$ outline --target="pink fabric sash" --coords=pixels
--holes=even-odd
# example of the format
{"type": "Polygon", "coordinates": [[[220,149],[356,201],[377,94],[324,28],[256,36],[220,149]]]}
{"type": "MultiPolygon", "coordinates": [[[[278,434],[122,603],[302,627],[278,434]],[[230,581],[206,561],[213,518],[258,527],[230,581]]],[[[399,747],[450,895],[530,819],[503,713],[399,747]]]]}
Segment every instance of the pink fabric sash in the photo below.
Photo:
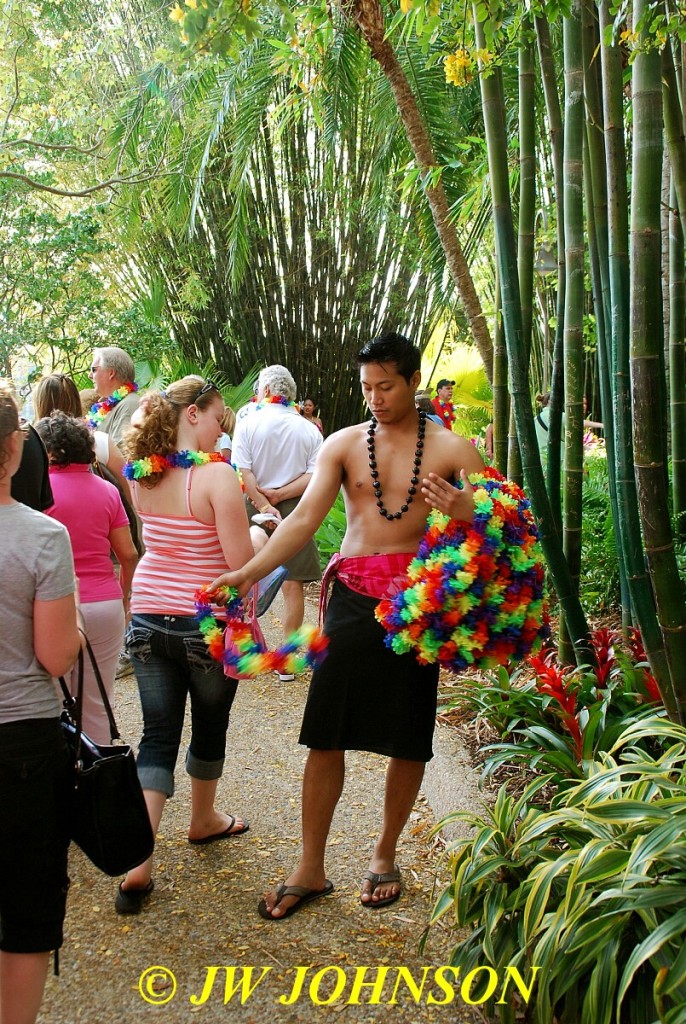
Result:
{"type": "Polygon", "coordinates": [[[344,557],[337,553],[333,555],[327,566],[322,580],[319,609],[319,623],[321,628],[323,623],[331,584],[336,577],[353,591],[371,597],[380,599],[393,593],[396,588],[396,581],[401,582],[406,576],[408,565],[417,552],[407,553],[381,553],[372,555],[344,557]]]}

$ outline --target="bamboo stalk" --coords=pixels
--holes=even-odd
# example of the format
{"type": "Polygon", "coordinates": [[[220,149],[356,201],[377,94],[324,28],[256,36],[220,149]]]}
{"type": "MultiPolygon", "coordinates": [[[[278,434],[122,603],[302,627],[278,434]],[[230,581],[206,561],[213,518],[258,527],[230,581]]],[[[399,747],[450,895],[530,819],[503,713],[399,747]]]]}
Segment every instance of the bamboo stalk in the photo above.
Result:
{"type": "MultiPolygon", "coordinates": [[[[584,0],[582,16],[583,30],[583,53],[586,126],[584,157],[584,169],[591,278],[596,318],[597,354],[601,408],[605,439],[610,505],[615,536],[619,538],[619,510],[616,479],[614,428],[612,410],[609,259],[608,254],[608,211],[604,130],[600,76],[600,63],[595,57],[600,43],[595,6],[588,0],[584,0]]],[[[631,603],[622,548],[618,543],[618,566],[623,629],[631,627],[631,603]]]]}
{"type": "Polygon", "coordinates": [[[660,211],[662,152],[662,100],[660,55],[643,24],[650,0],[637,0],[634,7],[634,31],[639,31],[643,45],[637,52],[632,68],[632,86],[634,121],[631,204],[631,364],[634,454],[639,508],[651,578],[671,678],[672,700],[664,702],[680,721],[686,720],[686,681],[682,670],[686,660],[686,611],[675,557],[665,482],[665,454],[662,442],[660,401],[663,387],[661,371],[662,321],[660,236],[660,211]]]}
{"type": "Polygon", "coordinates": [[[670,324],[669,341],[670,389],[671,456],[672,472],[672,508],[678,536],[682,541],[686,540],[686,306],[686,276],[684,267],[685,247],[681,221],[675,209],[675,197],[673,191],[669,225],[670,233],[669,291],[670,299],[670,324]]]}
{"type": "MultiPolygon", "coordinates": [[[[583,460],[583,337],[584,279],[583,154],[584,106],[581,8],[578,0],[573,0],[570,15],[563,19],[564,78],[565,84],[564,149],[564,214],[566,273],[564,327],[565,427],[564,436],[563,513],[563,546],[573,585],[578,593],[581,559],[583,460]]],[[[569,661],[570,654],[562,635],[560,649],[562,661],[569,661]]]]}
{"type": "MultiPolygon", "coordinates": [[[[511,393],[514,406],[517,431],[527,489],[541,533],[541,541],[573,645],[576,659],[581,663],[593,663],[595,659],[591,645],[586,622],[553,521],[543,476],[531,407],[528,377],[528,365],[522,342],[522,327],[515,237],[510,195],[507,159],[507,140],[501,88],[498,81],[500,70],[496,67],[485,74],[481,68],[480,82],[493,205],[497,256],[502,292],[503,322],[510,368],[511,393]]],[[[483,50],[486,43],[478,9],[473,6],[477,46],[483,50]]]]}
{"type": "Polygon", "coordinates": [[[539,15],[535,19],[538,53],[545,99],[553,162],[555,190],[557,257],[558,264],[556,310],[556,322],[550,390],[548,437],[546,469],[546,484],[556,527],[561,533],[562,519],[560,476],[561,468],[561,429],[564,386],[563,339],[566,280],[564,222],[564,198],[563,130],[560,100],[557,84],[557,77],[548,21],[545,17],[539,15]]]}
{"type": "Polygon", "coordinates": [[[607,34],[613,23],[609,0],[601,0],[600,9],[602,89],[608,190],[608,254],[611,300],[612,377],[616,471],[619,511],[619,540],[623,550],[634,619],[640,630],[650,665],[670,713],[674,713],[675,705],[663,641],[657,620],[651,586],[646,573],[634,469],[629,368],[629,308],[630,286],[628,240],[627,165],[624,131],[622,58],[618,47],[606,43],[607,34]]]}

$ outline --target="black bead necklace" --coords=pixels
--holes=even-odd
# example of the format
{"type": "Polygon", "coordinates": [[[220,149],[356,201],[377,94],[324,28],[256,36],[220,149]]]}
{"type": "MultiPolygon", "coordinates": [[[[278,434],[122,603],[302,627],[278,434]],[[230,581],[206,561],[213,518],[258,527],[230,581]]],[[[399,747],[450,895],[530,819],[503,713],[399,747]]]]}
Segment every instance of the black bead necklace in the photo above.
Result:
{"type": "Polygon", "coordinates": [[[426,414],[420,410],[419,414],[418,432],[412,474],[406,500],[399,511],[394,513],[388,512],[384,505],[375,452],[375,433],[377,425],[377,421],[373,416],[368,430],[368,442],[369,465],[379,514],[389,520],[400,519],[408,510],[414,499],[416,493],[423,453],[426,424],[426,414]]]}

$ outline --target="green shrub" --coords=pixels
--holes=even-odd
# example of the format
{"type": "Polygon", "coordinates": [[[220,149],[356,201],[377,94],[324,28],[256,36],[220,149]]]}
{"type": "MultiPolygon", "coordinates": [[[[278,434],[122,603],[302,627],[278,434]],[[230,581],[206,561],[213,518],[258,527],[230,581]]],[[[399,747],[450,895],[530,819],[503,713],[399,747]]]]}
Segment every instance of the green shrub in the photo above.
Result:
{"type": "Polygon", "coordinates": [[[472,932],[454,947],[450,960],[465,974],[478,965],[489,965],[499,972],[512,965],[523,975],[538,966],[535,990],[528,1006],[484,1004],[505,1023],[525,1019],[536,1024],[655,1024],[682,1024],[686,1018],[686,878],[686,729],[654,716],[625,730],[610,751],[583,766],[583,780],[554,796],[548,811],[535,806],[534,797],[553,777],[535,779],[517,800],[502,787],[493,808],[482,813],[454,812],[436,827],[453,820],[466,821],[476,831],[447,847],[452,879],[439,895],[430,924],[446,917],[472,932]],[[646,754],[645,744],[658,735],[667,748],[657,757],[646,754]]]}
{"type": "MultiPolygon", "coordinates": [[[[592,639],[598,661],[597,668],[559,666],[554,650],[549,649],[528,658],[526,663],[510,675],[503,667],[485,683],[465,677],[458,683],[449,707],[469,708],[475,717],[486,722],[501,736],[501,741],[484,747],[485,760],[483,774],[488,777],[503,765],[519,764],[530,770],[550,771],[557,785],[565,786],[584,776],[584,764],[611,748],[621,733],[630,725],[655,714],[655,704],[660,701],[659,691],[647,665],[640,639],[635,632],[626,642],[627,650],[619,648],[620,633],[602,628],[593,632],[592,639]]],[[[649,748],[658,753],[662,742],[658,737],[649,748]]]]}
{"type": "Polygon", "coordinates": [[[604,449],[587,451],[584,460],[584,477],[582,497],[582,560],[580,582],[580,596],[585,610],[595,615],[604,610],[619,608],[620,602],[617,544],[612,519],[606,461],[604,449]]]}
{"type": "Polygon", "coordinates": [[[315,538],[319,553],[322,570],[326,566],[332,555],[339,551],[346,528],[346,517],[342,492],[340,492],[334,504],[316,533],[315,538]]]}

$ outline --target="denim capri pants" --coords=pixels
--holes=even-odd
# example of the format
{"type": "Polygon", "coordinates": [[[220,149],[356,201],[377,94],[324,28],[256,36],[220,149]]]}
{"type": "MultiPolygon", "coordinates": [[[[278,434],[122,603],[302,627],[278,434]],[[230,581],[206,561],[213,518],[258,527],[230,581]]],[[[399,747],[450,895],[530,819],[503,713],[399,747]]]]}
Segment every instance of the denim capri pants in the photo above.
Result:
{"type": "Polygon", "coordinates": [[[186,770],[191,777],[207,781],[219,779],[222,775],[230,711],[237,689],[237,682],[224,675],[223,666],[212,659],[194,617],[172,615],[134,614],[126,631],[126,644],[137,679],[143,715],[143,732],[137,760],[138,775],[143,789],[158,791],[172,797],[174,792],[174,772],[181,740],[187,697],[190,696],[191,718],[191,738],[186,758],[186,770]]]}

